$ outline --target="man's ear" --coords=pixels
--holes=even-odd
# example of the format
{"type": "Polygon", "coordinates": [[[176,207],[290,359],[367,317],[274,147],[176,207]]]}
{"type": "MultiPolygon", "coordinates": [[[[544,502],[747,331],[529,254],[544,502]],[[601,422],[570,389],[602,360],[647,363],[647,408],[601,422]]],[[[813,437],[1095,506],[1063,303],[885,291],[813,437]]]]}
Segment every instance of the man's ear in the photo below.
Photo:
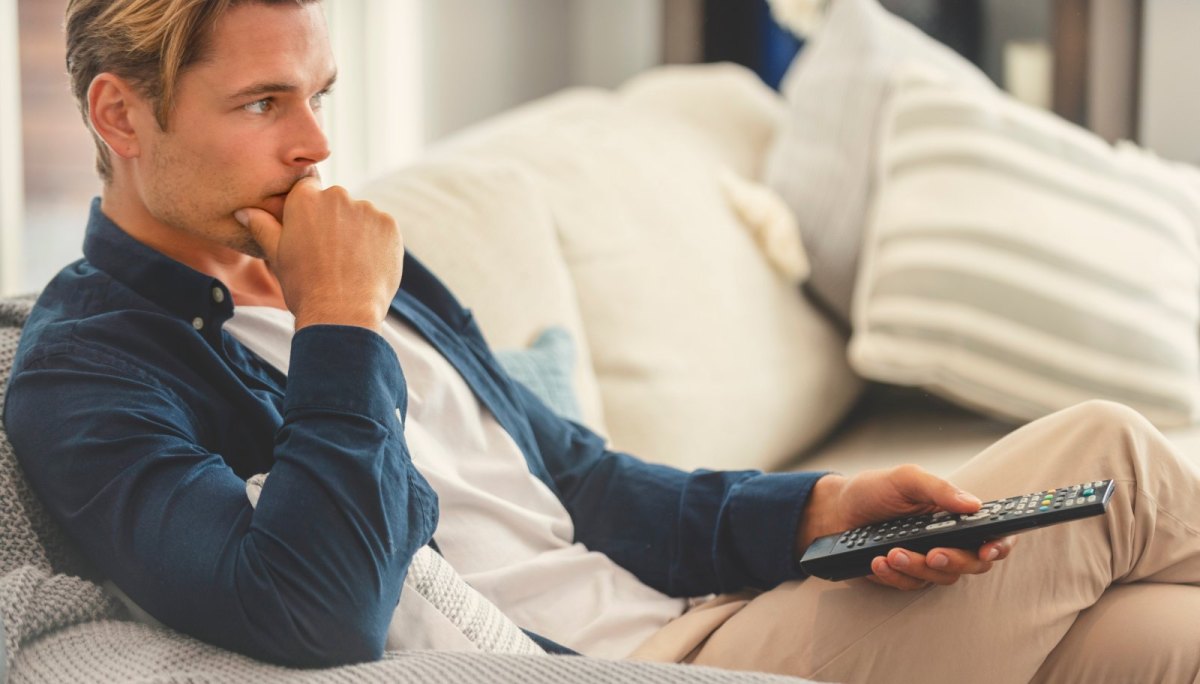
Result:
{"type": "Polygon", "coordinates": [[[89,120],[94,131],[107,145],[114,155],[127,159],[135,158],[140,155],[139,133],[142,127],[148,105],[126,80],[111,73],[106,72],[98,75],[92,80],[88,90],[89,120]]]}

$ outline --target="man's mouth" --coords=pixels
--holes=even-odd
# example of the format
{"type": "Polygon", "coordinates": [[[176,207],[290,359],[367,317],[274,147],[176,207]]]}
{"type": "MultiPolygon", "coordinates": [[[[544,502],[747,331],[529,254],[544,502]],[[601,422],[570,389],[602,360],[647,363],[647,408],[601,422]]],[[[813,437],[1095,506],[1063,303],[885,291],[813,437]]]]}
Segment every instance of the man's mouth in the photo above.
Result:
{"type": "Polygon", "coordinates": [[[283,210],[286,202],[287,192],[268,195],[259,203],[259,207],[271,214],[278,220],[282,220],[283,210]]]}
{"type": "Polygon", "coordinates": [[[306,175],[294,180],[279,192],[271,193],[265,196],[262,204],[262,208],[275,215],[278,220],[282,215],[283,204],[297,182],[304,178],[310,176],[306,175]]]}

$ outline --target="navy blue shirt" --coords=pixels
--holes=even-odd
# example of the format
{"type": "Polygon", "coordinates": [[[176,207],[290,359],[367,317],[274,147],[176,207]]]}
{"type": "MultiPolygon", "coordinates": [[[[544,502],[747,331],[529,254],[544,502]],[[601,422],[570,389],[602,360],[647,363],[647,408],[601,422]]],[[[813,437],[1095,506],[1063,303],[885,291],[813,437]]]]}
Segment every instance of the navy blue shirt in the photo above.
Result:
{"type": "MultiPolygon", "coordinates": [[[[312,325],[295,333],[286,378],[222,330],[234,311],[227,286],[135,241],[102,213],[99,200],[93,203],[82,260],[68,266],[45,288],[24,330],[7,395],[3,421],[33,489],[97,569],[164,625],[260,659],[296,666],[325,666],[379,658],[410,559],[435,534],[438,498],[411,460],[402,424],[407,398],[404,375],[393,349],[374,331],[350,326],[312,325]],[[243,480],[267,470],[271,473],[256,510],[248,504],[243,480]]],[[[406,253],[402,285],[390,306],[450,362],[520,448],[531,472],[559,497],[575,524],[576,540],[607,555],[647,584],[672,596],[693,596],[752,587],[765,588],[802,576],[794,559],[794,541],[804,504],[819,473],[685,472],[607,450],[603,439],[581,426],[558,417],[499,367],[471,316],[421,263],[406,253]]]]}

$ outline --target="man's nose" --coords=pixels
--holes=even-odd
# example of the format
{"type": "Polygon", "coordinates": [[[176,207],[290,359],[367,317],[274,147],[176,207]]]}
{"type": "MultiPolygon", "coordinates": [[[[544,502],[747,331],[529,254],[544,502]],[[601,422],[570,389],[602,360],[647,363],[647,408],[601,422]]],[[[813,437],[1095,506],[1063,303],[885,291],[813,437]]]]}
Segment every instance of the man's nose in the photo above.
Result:
{"type": "Polygon", "coordinates": [[[291,136],[291,147],[286,155],[290,164],[302,166],[312,165],[323,161],[330,156],[329,143],[323,129],[320,113],[312,108],[304,108],[303,112],[298,114],[291,136]]]}

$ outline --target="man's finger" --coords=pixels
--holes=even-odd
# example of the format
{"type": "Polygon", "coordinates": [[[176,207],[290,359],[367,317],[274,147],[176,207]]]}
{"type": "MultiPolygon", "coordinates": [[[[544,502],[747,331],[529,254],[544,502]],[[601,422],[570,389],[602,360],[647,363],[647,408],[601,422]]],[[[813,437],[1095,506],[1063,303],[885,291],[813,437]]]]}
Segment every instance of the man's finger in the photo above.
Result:
{"type": "Polygon", "coordinates": [[[925,561],[925,557],[921,554],[901,549],[892,549],[885,558],[889,567],[897,573],[911,577],[921,581],[946,586],[956,583],[960,577],[958,573],[939,570],[929,567],[925,561]]]}
{"type": "Polygon", "coordinates": [[[318,174],[314,172],[315,174],[298,179],[293,185],[289,193],[294,192],[299,188],[302,191],[310,191],[319,192],[322,188],[322,183],[318,174]]]}
{"type": "Polygon", "coordinates": [[[927,581],[899,572],[890,567],[885,557],[880,556],[873,559],[871,565],[873,576],[881,583],[900,590],[909,591],[926,588],[929,584],[927,581]]]}
{"type": "Polygon", "coordinates": [[[930,551],[925,557],[925,563],[930,567],[943,572],[958,574],[981,574],[989,571],[992,566],[992,561],[975,553],[960,549],[937,548],[930,551]]]}
{"type": "Polygon", "coordinates": [[[1010,535],[983,545],[979,551],[979,559],[989,561],[1003,560],[1010,554],[1017,540],[1015,536],[1010,535]]]}
{"type": "Polygon", "coordinates": [[[253,238],[258,244],[268,262],[274,262],[277,252],[282,226],[270,213],[256,208],[243,208],[234,213],[235,219],[247,228],[253,238]]]}

